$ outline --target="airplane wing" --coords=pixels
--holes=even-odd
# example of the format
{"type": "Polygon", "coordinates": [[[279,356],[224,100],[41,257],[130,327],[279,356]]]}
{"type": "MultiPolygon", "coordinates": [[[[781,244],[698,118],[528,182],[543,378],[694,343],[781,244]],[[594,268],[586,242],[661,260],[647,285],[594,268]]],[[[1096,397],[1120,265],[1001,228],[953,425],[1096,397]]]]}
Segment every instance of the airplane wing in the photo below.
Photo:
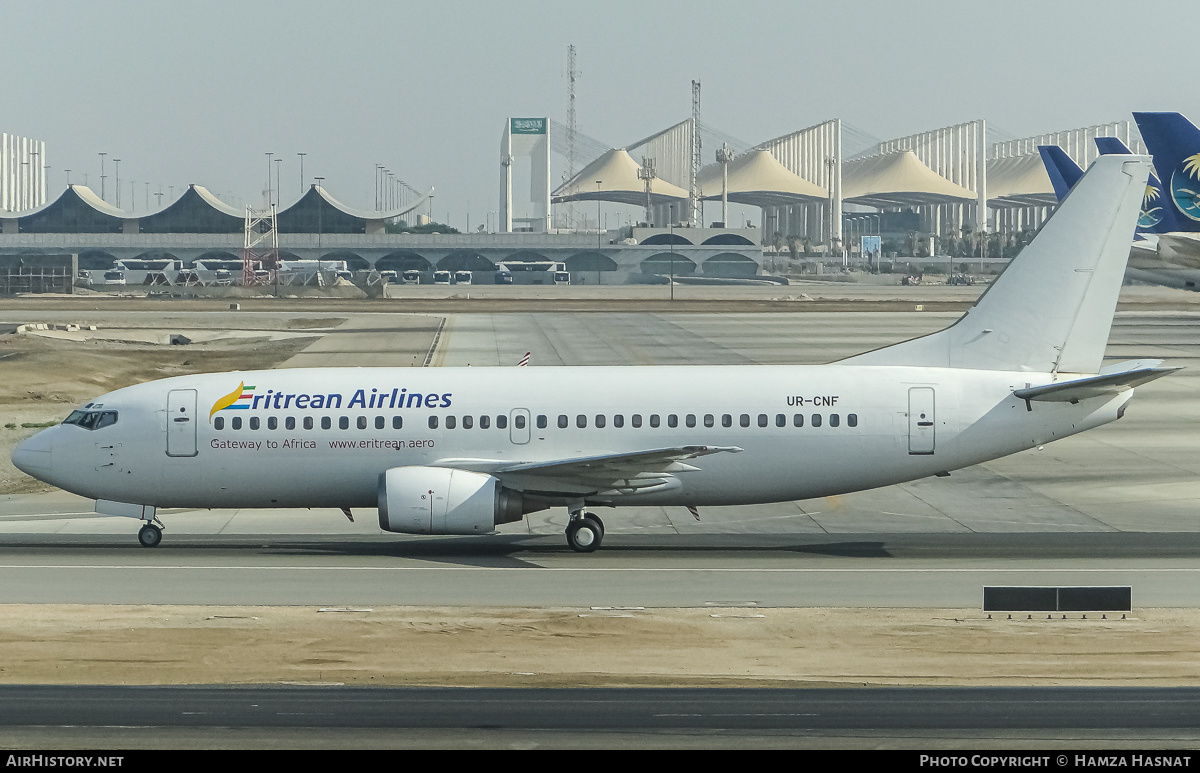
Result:
{"type": "Polygon", "coordinates": [[[527,493],[555,496],[612,495],[676,488],[681,485],[675,473],[700,470],[686,461],[717,453],[738,453],[744,449],[734,446],[680,446],[627,453],[611,454],[534,462],[514,462],[510,460],[470,459],[440,459],[435,465],[488,473],[527,493]]]}
{"type": "Polygon", "coordinates": [[[1162,367],[1162,360],[1128,362],[1106,369],[1108,372],[1095,376],[1014,390],[1014,396],[1026,400],[1075,403],[1080,400],[1094,397],[1111,396],[1182,369],[1178,367],[1162,367]]]}

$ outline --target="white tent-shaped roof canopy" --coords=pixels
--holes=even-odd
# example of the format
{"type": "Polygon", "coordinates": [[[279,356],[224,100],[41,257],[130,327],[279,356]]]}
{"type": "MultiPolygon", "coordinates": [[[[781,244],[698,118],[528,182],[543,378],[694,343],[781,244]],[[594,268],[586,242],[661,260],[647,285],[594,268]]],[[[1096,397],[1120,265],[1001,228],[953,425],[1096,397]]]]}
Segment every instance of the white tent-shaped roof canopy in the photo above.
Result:
{"type": "MultiPolygon", "coordinates": [[[[826,200],[829,194],[827,190],[810,182],[788,170],[768,150],[753,149],[732,160],[728,165],[728,199],[733,202],[755,206],[786,206],[826,200]]],[[[700,183],[703,198],[719,200],[722,195],[723,177],[720,165],[712,165],[703,170],[700,183]]]]}
{"type": "Polygon", "coordinates": [[[988,160],[987,165],[987,192],[990,205],[995,207],[1032,206],[1049,206],[1057,203],[1052,184],[1039,153],[988,160]]]}
{"type": "MultiPolygon", "coordinates": [[[[625,149],[611,149],[587,166],[573,178],[567,181],[554,192],[552,198],[553,202],[597,200],[644,206],[646,202],[645,181],[637,177],[641,168],[625,149]]],[[[659,204],[686,201],[688,197],[687,191],[662,179],[656,178],[651,181],[651,204],[659,204]]]]}
{"type": "Polygon", "coordinates": [[[942,177],[927,166],[910,150],[845,162],[843,166],[843,200],[850,203],[879,207],[915,206],[976,201],[977,197],[973,192],[942,177]]]}

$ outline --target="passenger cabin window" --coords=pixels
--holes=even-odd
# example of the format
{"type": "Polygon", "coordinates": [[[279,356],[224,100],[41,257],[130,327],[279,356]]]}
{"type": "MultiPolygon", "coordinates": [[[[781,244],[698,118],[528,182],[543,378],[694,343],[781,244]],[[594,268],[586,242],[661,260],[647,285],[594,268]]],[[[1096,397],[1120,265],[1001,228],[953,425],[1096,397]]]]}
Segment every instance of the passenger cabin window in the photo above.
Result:
{"type": "Polygon", "coordinates": [[[639,414],[633,414],[631,417],[631,426],[635,428],[640,428],[642,425],[642,416],[639,414]]]}
{"type": "Polygon", "coordinates": [[[669,428],[676,428],[678,425],[678,416],[674,414],[670,414],[667,418],[667,424],[669,428]]]}
{"type": "Polygon", "coordinates": [[[613,418],[613,426],[618,428],[622,428],[625,422],[623,414],[616,414],[613,418]]]}
{"type": "Polygon", "coordinates": [[[795,427],[803,427],[805,423],[804,420],[804,416],[798,413],[793,416],[793,423],[795,427]]]}
{"type": "Polygon", "coordinates": [[[579,428],[587,428],[587,419],[586,415],[581,415],[576,416],[576,426],[579,428]]]}
{"type": "Polygon", "coordinates": [[[295,430],[296,424],[295,417],[285,417],[285,428],[288,430],[295,430]]]}
{"type": "Polygon", "coordinates": [[[446,416],[445,425],[445,429],[456,429],[456,417],[452,415],[446,416]]]}
{"type": "Polygon", "coordinates": [[[564,429],[569,426],[569,417],[566,415],[559,415],[557,421],[557,427],[564,429]]]}
{"type": "Polygon", "coordinates": [[[692,414],[688,414],[685,419],[685,423],[688,428],[692,428],[696,426],[696,416],[692,414]]]}
{"type": "Polygon", "coordinates": [[[847,425],[850,427],[857,427],[858,422],[857,415],[852,413],[847,415],[847,425]]]}
{"type": "Polygon", "coordinates": [[[732,426],[732,416],[729,414],[723,414],[721,420],[722,426],[727,428],[732,426]]]}
{"type": "Polygon", "coordinates": [[[402,429],[403,425],[403,420],[401,416],[397,415],[392,417],[392,428],[397,430],[402,429]]]}
{"type": "Polygon", "coordinates": [[[705,414],[703,420],[704,426],[708,428],[712,428],[715,424],[715,420],[714,415],[710,414],[705,414]]]}
{"type": "Polygon", "coordinates": [[[785,414],[776,414],[776,426],[781,428],[786,426],[787,419],[785,414]]]}
{"type": "Polygon", "coordinates": [[[502,430],[507,428],[508,424],[508,419],[507,415],[500,414],[496,418],[496,428],[502,430]]]}
{"type": "Polygon", "coordinates": [[[242,421],[241,417],[235,417],[231,419],[231,429],[236,430],[240,430],[242,426],[242,421]]]}
{"type": "Polygon", "coordinates": [[[343,416],[339,418],[339,427],[341,430],[345,430],[349,428],[349,417],[343,416]]]}
{"type": "Polygon", "coordinates": [[[431,429],[438,429],[438,417],[435,415],[431,415],[428,419],[428,427],[431,429]]]}
{"type": "Polygon", "coordinates": [[[840,418],[839,414],[830,414],[829,421],[829,425],[832,427],[838,427],[840,424],[840,418]]]}
{"type": "Polygon", "coordinates": [[[764,428],[768,426],[768,416],[765,414],[758,414],[758,426],[764,428]]]}
{"type": "Polygon", "coordinates": [[[525,429],[526,425],[526,418],[524,414],[519,414],[514,417],[514,425],[516,429],[525,429]]]}
{"type": "Polygon", "coordinates": [[[374,425],[377,430],[384,429],[385,425],[385,417],[380,415],[375,417],[374,425]]]}
{"type": "Polygon", "coordinates": [[[660,426],[660,417],[656,414],[652,414],[649,418],[649,423],[651,428],[656,428],[660,426]]]}
{"type": "Polygon", "coordinates": [[[214,428],[219,431],[224,429],[224,417],[216,417],[214,421],[214,428]]]}
{"type": "Polygon", "coordinates": [[[257,417],[251,417],[249,420],[249,428],[252,430],[258,430],[260,427],[260,419],[257,417]]]}
{"type": "Polygon", "coordinates": [[[267,426],[269,430],[276,430],[278,427],[278,421],[276,417],[269,417],[267,421],[267,426]]]}
{"type": "Polygon", "coordinates": [[[604,428],[606,425],[606,417],[601,414],[595,416],[595,428],[604,428]]]}
{"type": "Polygon", "coordinates": [[[491,425],[491,419],[490,415],[480,415],[479,425],[481,429],[489,429],[491,425]]]}
{"type": "Polygon", "coordinates": [[[312,417],[306,416],[303,421],[303,428],[306,430],[312,430],[314,427],[314,421],[312,417]]]}
{"type": "Polygon", "coordinates": [[[462,416],[462,427],[465,429],[472,429],[473,425],[473,417],[469,415],[462,416]]]}
{"type": "Polygon", "coordinates": [[[538,415],[536,420],[537,424],[537,428],[542,429],[547,428],[548,424],[548,420],[546,415],[538,415]]]}
{"type": "Polygon", "coordinates": [[[741,414],[739,418],[739,422],[741,427],[749,427],[751,423],[750,415],[746,414],[741,414]]]}
{"type": "Polygon", "coordinates": [[[822,424],[822,416],[819,414],[813,414],[811,417],[811,427],[820,427],[822,424]]]}

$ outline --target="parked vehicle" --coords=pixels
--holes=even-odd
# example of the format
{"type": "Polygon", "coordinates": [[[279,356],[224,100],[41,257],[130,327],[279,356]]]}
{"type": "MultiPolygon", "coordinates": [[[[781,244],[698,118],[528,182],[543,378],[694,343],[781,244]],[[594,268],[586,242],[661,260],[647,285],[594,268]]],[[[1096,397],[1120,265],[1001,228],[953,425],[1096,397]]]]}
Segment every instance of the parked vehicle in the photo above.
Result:
{"type": "Polygon", "coordinates": [[[434,284],[442,284],[449,285],[452,281],[452,273],[449,271],[434,271],[433,278],[434,284]]]}
{"type": "Polygon", "coordinates": [[[421,279],[421,271],[414,269],[403,270],[401,275],[404,284],[419,284],[421,279]]]}
{"type": "Polygon", "coordinates": [[[104,284],[121,285],[127,284],[126,283],[124,272],[117,270],[113,270],[104,272],[104,284]]]}
{"type": "Polygon", "coordinates": [[[453,280],[455,284],[472,284],[473,275],[471,271],[455,271],[453,280]]]}

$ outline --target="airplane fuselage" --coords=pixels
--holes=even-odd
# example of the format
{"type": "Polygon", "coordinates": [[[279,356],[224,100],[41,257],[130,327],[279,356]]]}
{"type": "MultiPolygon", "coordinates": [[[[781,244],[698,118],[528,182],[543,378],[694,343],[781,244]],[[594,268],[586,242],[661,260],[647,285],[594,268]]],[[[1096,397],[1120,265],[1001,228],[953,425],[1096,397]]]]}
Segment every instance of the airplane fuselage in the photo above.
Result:
{"type": "Polygon", "coordinates": [[[116,414],[111,424],[93,429],[68,423],[45,430],[24,446],[20,465],[44,480],[85,497],[166,508],[375,507],[382,473],[395,467],[424,466],[487,470],[503,463],[531,463],[687,446],[729,447],[737,452],[713,453],[657,476],[654,485],[627,484],[604,491],[569,491],[534,472],[510,477],[508,486],[566,501],[575,495],[594,504],[729,505],[806,499],[912,480],[986,461],[1074,434],[1118,418],[1133,391],[1077,403],[1026,403],[1012,390],[1053,382],[1052,374],[917,367],[816,366],[469,368],[423,369],[343,368],[263,371],[176,377],[116,390],[85,406],[89,412],[116,414]]]}

